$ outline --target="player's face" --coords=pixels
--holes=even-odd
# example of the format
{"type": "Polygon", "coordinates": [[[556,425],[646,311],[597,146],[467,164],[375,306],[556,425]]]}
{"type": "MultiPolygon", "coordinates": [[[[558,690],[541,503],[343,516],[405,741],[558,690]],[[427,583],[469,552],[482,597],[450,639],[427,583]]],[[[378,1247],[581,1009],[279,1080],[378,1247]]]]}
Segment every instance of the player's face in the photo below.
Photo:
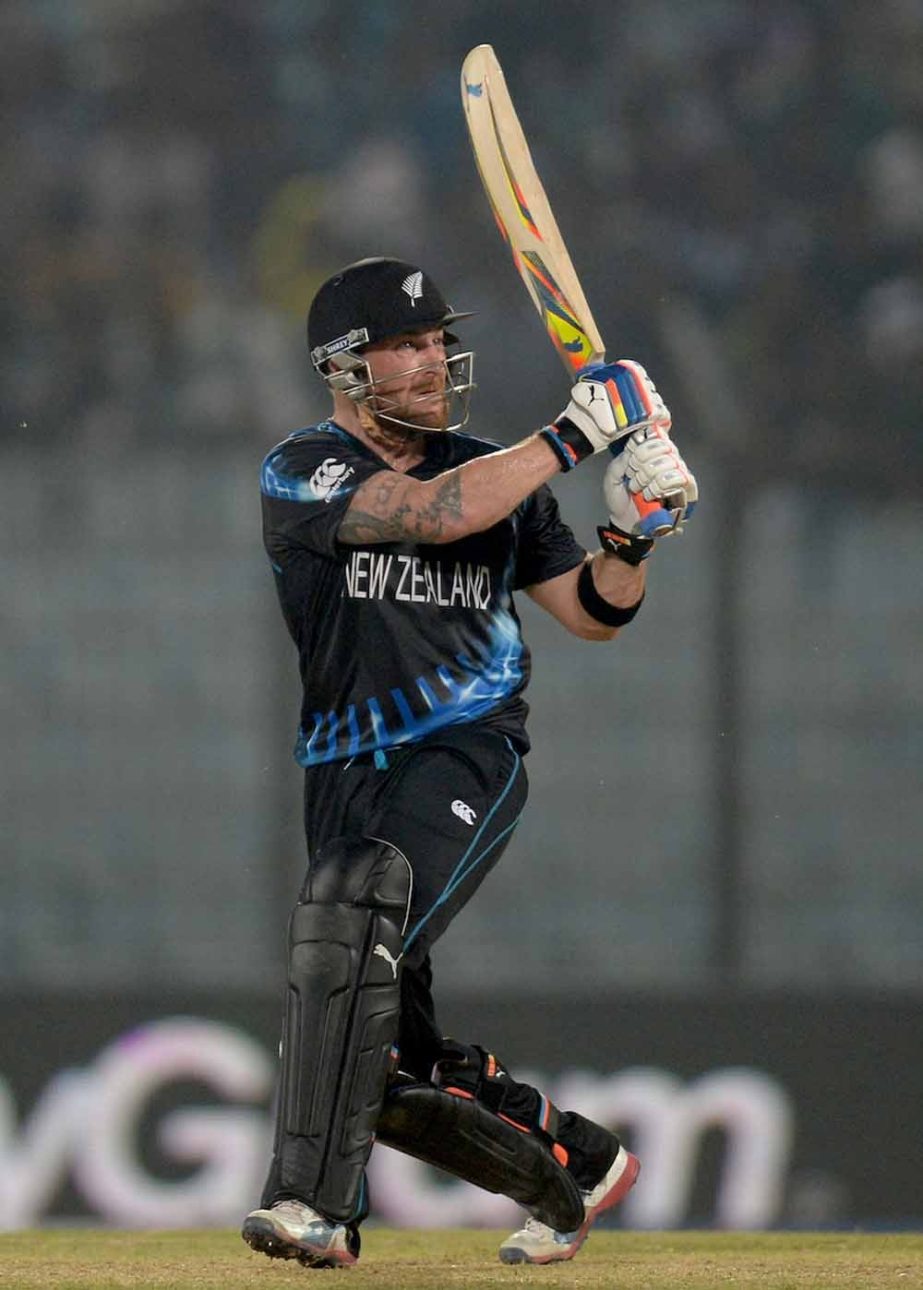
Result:
{"type": "Polygon", "coordinates": [[[363,352],[375,384],[375,394],[370,406],[399,420],[411,422],[423,428],[444,429],[448,420],[447,374],[445,366],[446,346],[443,328],[402,333],[368,346],[363,352]]]}

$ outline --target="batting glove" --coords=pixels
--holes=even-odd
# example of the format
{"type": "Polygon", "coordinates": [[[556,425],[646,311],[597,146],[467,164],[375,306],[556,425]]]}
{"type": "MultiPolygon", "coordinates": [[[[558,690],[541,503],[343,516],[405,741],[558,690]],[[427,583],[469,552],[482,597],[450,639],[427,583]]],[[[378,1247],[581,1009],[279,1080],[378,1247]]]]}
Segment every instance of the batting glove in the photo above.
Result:
{"type": "Polygon", "coordinates": [[[632,433],[606,470],[602,484],[611,524],[598,530],[602,546],[629,563],[637,564],[649,555],[656,538],[682,531],[683,523],[692,516],[698,499],[697,483],[665,429],[658,425],[651,425],[632,433]]]}
{"type": "Polygon", "coordinates": [[[622,438],[639,429],[657,426],[668,432],[671,424],[670,413],[644,368],[634,360],[620,360],[614,363],[594,365],[585,369],[572,389],[570,402],[560,416],[541,432],[557,454],[564,470],[569,470],[588,456],[614,446],[622,438]]]}

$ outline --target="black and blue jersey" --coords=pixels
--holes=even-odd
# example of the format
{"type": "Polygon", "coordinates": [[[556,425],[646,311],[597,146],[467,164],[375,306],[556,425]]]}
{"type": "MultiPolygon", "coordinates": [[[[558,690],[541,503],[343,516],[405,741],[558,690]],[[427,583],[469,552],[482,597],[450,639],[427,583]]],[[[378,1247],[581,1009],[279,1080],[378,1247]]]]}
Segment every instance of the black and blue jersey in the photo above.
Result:
{"type": "MultiPolygon", "coordinates": [[[[295,756],[303,767],[349,758],[416,741],[443,727],[476,721],[507,735],[522,750],[527,749],[525,689],[530,675],[530,659],[513,602],[513,591],[556,577],[581,563],[586,553],[560,518],[555,498],[547,486],[540,487],[507,518],[487,530],[448,544],[400,542],[349,545],[338,542],[337,531],[356,487],[372,475],[391,468],[363,443],[330,420],[293,434],[266,456],[261,473],[264,543],[270,559],[285,621],[298,649],[304,696],[295,756]]],[[[426,459],[407,473],[427,480],[468,460],[501,450],[499,445],[452,431],[425,436],[426,459]]]]}

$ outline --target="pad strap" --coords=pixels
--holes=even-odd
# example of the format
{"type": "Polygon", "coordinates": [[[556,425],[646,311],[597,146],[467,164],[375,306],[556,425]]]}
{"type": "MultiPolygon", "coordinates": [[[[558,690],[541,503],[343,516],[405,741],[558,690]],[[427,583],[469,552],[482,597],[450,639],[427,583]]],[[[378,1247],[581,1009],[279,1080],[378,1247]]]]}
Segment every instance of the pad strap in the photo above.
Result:
{"type": "Polygon", "coordinates": [[[518,1130],[534,1134],[554,1154],[561,1164],[567,1165],[567,1150],[557,1141],[560,1114],[555,1106],[533,1086],[514,1080],[497,1057],[478,1045],[466,1045],[445,1037],[442,1042],[442,1055],[432,1068],[432,1082],[450,1093],[476,1099],[501,1118],[518,1130]]]}

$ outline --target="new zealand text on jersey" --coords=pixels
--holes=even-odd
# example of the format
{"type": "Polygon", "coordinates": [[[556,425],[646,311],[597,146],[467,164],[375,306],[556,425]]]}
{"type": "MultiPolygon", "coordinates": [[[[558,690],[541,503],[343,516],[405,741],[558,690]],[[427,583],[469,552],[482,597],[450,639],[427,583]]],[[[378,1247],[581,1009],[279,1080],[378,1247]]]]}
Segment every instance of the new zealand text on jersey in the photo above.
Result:
{"type": "Polygon", "coordinates": [[[446,567],[440,561],[429,561],[414,555],[355,550],[352,554],[345,570],[346,584],[344,594],[356,599],[390,599],[415,603],[431,603],[446,607],[488,609],[492,590],[489,566],[458,562],[446,567]]]}

